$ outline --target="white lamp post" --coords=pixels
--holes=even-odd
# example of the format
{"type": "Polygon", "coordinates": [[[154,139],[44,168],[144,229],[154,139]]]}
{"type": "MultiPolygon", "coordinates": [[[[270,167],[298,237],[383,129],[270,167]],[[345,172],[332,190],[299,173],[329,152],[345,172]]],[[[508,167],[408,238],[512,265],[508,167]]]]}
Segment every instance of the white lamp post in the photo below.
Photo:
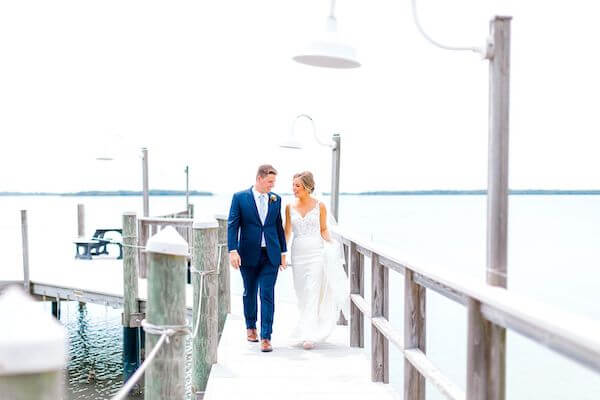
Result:
{"type": "MultiPolygon", "coordinates": [[[[189,166],[186,165],[184,172],[185,172],[186,176],[186,209],[189,214],[189,212],[190,209],[189,204],[189,166]]],[[[188,217],[192,217],[189,215],[188,215],[188,217]]]]}
{"type": "Polygon", "coordinates": [[[318,137],[315,124],[312,118],[306,114],[299,114],[294,120],[290,130],[290,134],[287,139],[280,143],[280,147],[295,149],[302,149],[303,147],[302,142],[295,138],[295,127],[299,119],[303,118],[308,120],[311,124],[314,139],[322,146],[330,148],[332,152],[332,168],[331,191],[331,212],[336,221],[338,220],[339,208],[339,187],[340,165],[340,153],[341,139],[339,134],[333,134],[331,142],[324,142],[318,137]]]}
{"type": "MultiPolygon", "coordinates": [[[[141,149],[142,155],[142,176],[143,184],[143,216],[148,218],[149,214],[149,190],[148,167],[148,149],[145,147],[141,149]]],[[[101,161],[111,161],[115,159],[112,155],[108,154],[102,154],[98,156],[97,155],[96,160],[101,161]]]]}

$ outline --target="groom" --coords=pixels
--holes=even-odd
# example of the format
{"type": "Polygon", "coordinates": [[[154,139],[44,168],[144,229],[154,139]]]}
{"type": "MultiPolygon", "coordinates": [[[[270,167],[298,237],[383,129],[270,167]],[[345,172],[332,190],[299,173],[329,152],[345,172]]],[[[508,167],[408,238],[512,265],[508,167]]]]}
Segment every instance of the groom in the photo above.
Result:
{"type": "Polygon", "coordinates": [[[258,168],[255,185],[249,189],[234,194],[231,205],[228,221],[228,248],[232,267],[241,271],[244,287],[243,304],[247,330],[247,341],[259,342],[256,330],[257,312],[257,293],[260,288],[261,314],[261,352],[272,352],[271,339],[274,309],[274,289],[279,269],[285,269],[286,242],[281,215],[281,197],[270,192],[275,183],[277,172],[271,165],[263,165],[258,168]]]}

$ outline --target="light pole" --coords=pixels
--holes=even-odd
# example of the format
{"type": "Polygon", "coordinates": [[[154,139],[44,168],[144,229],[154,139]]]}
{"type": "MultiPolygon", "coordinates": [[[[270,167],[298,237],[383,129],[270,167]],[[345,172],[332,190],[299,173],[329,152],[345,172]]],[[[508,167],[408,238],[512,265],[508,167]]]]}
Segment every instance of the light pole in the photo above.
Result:
{"type": "Polygon", "coordinates": [[[143,213],[144,217],[149,217],[149,192],[148,169],[148,150],[144,147],[142,150],[142,158],[143,180],[143,213]]]}
{"type": "MultiPolygon", "coordinates": [[[[511,17],[496,16],[490,22],[490,33],[484,46],[460,47],[440,44],[425,33],[418,20],[416,0],[411,1],[413,18],[417,28],[424,38],[434,45],[447,50],[472,51],[480,54],[483,59],[489,60],[489,99],[487,235],[486,280],[489,285],[506,288],[507,282],[508,169],[510,49],[510,27],[511,17]]],[[[506,346],[506,329],[485,319],[479,302],[469,299],[467,306],[468,311],[467,400],[483,399],[490,400],[505,400],[506,346]]],[[[309,54],[303,53],[293,58],[297,62],[313,66],[335,68],[347,68],[349,64],[360,66],[353,53],[343,54],[334,45],[321,45],[309,54]]],[[[405,389],[410,381],[415,383],[415,389],[408,396],[415,400],[423,400],[425,396],[425,383],[423,378],[413,366],[405,360],[405,389]]],[[[418,347],[418,343],[409,343],[405,335],[405,348],[418,347]]],[[[331,0],[331,18],[336,0],[331,0]]],[[[424,345],[419,349],[425,353],[424,345]]]]}
{"type": "Polygon", "coordinates": [[[280,147],[296,149],[302,149],[303,147],[302,143],[295,138],[295,127],[298,120],[305,117],[311,124],[314,139],[322,146],[330,148],[332,152],[331,203],[330,204],[331,214],[337,222],[339,215],[339,191],[340,161],[341,139],[340,134],[333,134],[331,142],[324,142],[318,137],[315,124],[312,118],[306,114],[299,114],[294,120],[290,133],[290,135],[285,141],[280,144],[280,147]]]}
{"type": "MultiPolygon", "coordinates": [[[[187,164],[184,171],[186,175],[186,209],[189,214],[189,165],[188,167],[187,164]]],[[[190,217],[189,215],[187,216],[190,217]]]]}
{"type": "MultiPolygon", "coordinates": [[[[143,196],[143,216],[148,218],[149,214],[149,193],[148,170],[148,150],[145,146],[141,149],[142,155],[142,180],[143,188],[142,192],[143,196]]],[[[97,155],[96,160],[101,161],[114,161],[114,156],[107,154],[102,154],[98,156],[97,155]]]]}

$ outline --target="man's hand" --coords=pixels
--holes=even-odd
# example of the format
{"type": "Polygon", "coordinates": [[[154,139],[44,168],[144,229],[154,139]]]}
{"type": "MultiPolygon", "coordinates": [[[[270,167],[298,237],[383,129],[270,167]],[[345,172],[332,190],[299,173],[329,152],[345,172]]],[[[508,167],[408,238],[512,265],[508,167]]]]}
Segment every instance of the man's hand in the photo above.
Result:
{"type": "Polygon", "coordinates": [[[237,251],[235,250],[234,250],[229,253],[230,262],[231,266],[235,269],[239,269],[241,264],[241,259],[237,251]]]}
{"type": "Polygon", "coordinates": [[[286,262],[286,258],[285,254],[282,254],[281,259],[281,264],[279,268],[280,271],[282,271],[286,269],[287,267],[286,262]]]}

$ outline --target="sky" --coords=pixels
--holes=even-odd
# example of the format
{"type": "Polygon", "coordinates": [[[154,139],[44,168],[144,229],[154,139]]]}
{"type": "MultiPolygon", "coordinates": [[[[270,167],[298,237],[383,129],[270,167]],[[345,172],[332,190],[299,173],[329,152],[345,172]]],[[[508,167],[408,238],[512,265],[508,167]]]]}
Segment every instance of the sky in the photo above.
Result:
{"type": "MultiPolygon", "coordinates": [[[[413,23],[410,0],[337,0],[336,13],[340,30],[354,44],[363,67],[352,70],[332,70],[303,66],[290,60],[306,41],[323,30],[329,7],[328,0],[81,1],[22,1],[0,1],[0,191],[141,190],[142,181],[140,147],[148,147],[150,188],[185,189],[184,167],[190,165],[190,188],[225,193],[251,186],[258,164],[271,163],[280,171],[276,191],[290,192],[292,174],[306,169],[315,172],[318,190],[329,191],[331,160],[330,150],[315,143],[310,126],[302,120],[294,133],[307,145],[302,151],[279,148],[298,114],[310,114],[323,141],[338,133],[342,136],[340,190],[347,191],[442,189],[479,189],[487,186],[488,88],[488,62],[473,53],[441,50],[424,40],[413,23]],[[95,157],[110,154],[115,161],[99,162],[95,157]]],[[[596,23],[597,5],[586,0],[550,1],[417,0],[421,23],[430,36],[447,45],[476,46],[484,44],[492,15],[512,15],[509,184],[510,188],[600,189],[599,127],[600,57],[597,50],[600,25],[596,23]]]]}

